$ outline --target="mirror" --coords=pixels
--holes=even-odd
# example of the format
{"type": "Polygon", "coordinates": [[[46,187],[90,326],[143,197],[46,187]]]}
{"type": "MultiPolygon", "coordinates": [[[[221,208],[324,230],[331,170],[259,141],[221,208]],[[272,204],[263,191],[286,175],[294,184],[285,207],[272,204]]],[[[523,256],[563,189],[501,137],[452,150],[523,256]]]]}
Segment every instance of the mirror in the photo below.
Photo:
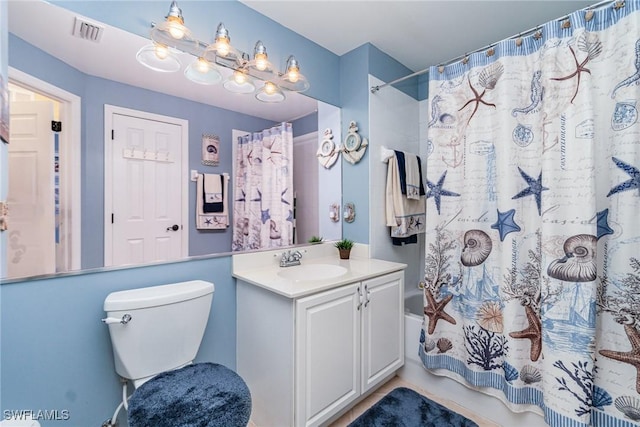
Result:
{"type": "MultiPolygon", "coordinates": [[[[49,194],[57,214],[54,271],[61,272],[103,268],[105,259],[105,232],[110,214],[105,211],[105,194],[104,145],[110,130],[105,129],[105,104],[133,110],[188,120],[188,153],[185,160],[187,174],[194,170],[200,173],[232,173],[232,130],[258,132],[284,121],[293,122],[294,136],[305,139],[308,164],[318,168],[314,215],[318,224],[313,228],[327,239],[336,239],[341,237],[341,224],[329,220],[329,209],[332,203],[340,204],[341,172],[337,165],[330,169],[319,168],[316,151],[324,129],[331,128],[340,142],[340,112],[338,108],[289,91],[285,102],[266,105],[250,95],[230,94],[220,85],[206,87],[186,80],[182,71],[175,73],[158,73],[142,67],[135,59],[138,49],[149,44],[149,40],[92,20],[85,21],[103,29],[98,42],[75,37],[72,32],[81,16],[58,6],[39,1],[9,1],[9,79],[15,85],[11,96],[16,100],[38,98],[43,91],[55,100],[56,121],[62,121],[62,132],[56,136],[60,157],[53,180],[60,180],[58,197],[49,194]],[[204,134],[220,136],[220,165],[215,167],[202,165],[202,138],[204,134]],[[308,137],[316,131],[315,140],[308,137]]],[[[222,231],[196,230],[193,218],[195,206],[195,183],[183,176],[185,190],[188,194],[188,212],[183,221],[183,231],[188,234],[188,245],[184,250],[184,256],[196,256],[231,252],[232,226],[222,231]]],[[[6,243],[19,248],[21,243],[10,235],[6,243]]],[[[10,279],[53,273],[15,274],[10,279]]],[[[180,57],[183,71],[193,58],[180,57]]],[[[308,213],[308,207],[298,204],[296,211],[308,213]]],[[[232,71],[223,69],[224,76],[232,71]]],[[[303,236],[298,243],[306,243],[303,236]]],[[[302,204],[303,196],[296,201],[302,204]]]]}

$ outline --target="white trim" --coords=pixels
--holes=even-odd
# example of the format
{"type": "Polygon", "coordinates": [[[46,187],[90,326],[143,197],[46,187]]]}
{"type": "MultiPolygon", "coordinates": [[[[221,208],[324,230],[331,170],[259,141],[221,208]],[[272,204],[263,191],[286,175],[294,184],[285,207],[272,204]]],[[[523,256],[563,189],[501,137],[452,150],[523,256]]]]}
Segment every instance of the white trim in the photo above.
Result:
{"type": "Polygon", "coordinates": [[[81,269],[81,153],[81,98],[78,96],[12,67],[8,67],[9,79],[20,85],[36,92],[41,93],[61,103],[60,114],[60,119],[63,123],[63,130],[60,134],[60,151],[65,158],[60,164],[60,178],[61,190],[60,194],[61,212],[65,212],[62,222],[68,225],[67,241],[71,244],[68,252],[70,264],[67,264],[69,271],[81,269]]]}
{"type": "Polygon", "coordinates": [[[176,125],[181,127],[181,140],[182,156],[180,175],[182,179],[181,223],[182,229],[181,253],[180,258],[188,257],[189,233],[190,229],[189,222],[189,196],[190,174],[188,166],[189,155],[188,148],[189,124],[188,120],[136,110],[105,104],[104,109],[104,153],[105,157],[104,168],[104,248],[104,267],[111,266],[112,262],[112,238],[111,217],[113,201],[112,196],[112,177],[111,166],[112,152],[110,143],[113,126],[113,114],[119,114],[149,120],[159,121],[176,125]]]}

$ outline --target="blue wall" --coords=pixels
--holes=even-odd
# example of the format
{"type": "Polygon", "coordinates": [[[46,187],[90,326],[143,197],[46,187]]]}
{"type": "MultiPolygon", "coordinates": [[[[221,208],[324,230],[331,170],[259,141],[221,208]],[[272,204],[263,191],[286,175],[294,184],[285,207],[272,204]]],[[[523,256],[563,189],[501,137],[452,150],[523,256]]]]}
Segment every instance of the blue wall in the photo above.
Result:
{"type": "MultiPolygon", "coordinates": [[[[235,281],[231,276],[231,256],[101,272],[88,272],[51,279],[2,284],[0,315],[2,392],[1,409],[70,410],[70,422],[42,422],[43,427],[64,425],[78,427],[98,426],[112,414],[120,399],[120,385],[115,371],[107,328],[100,322],[104,298],[113,291],[194,279],[214,281],[216,287],[210,319],[197,360],[217,362],[235,368],[235,281]]],[[[328,103],[343,107],[342,131],[345,135],[350,119],[357,122],[362,136],[368,137],[368,75],[389,74],[389,79],[405,75],[395,61],[369,44],[360,47],[340,58],[237,2],[202,2],[180,1],[188,26],[203,39],[210,38],[219,18],[230,29],[233,45],[250,52],[257,36],[267,45],[271,58],[284,61],[289,53],[295,53],[312,85],[308,95],[328,103]]],[[[169,1],[119,2],[91,1],[53,2],[88,16],[145,36],[151,19],[157,21],[167,14],[169,1]]],[[[153,109],[119,87],[114,89],[113,83],[76,74],[58,75],[59,64],[52,61],[45,66],[21,64],[27,72],[51,83],[84,97],[103,92],[104,102],[181,117],[177,112],[157,107],[153,109]]],[[[344,200],[354,202],[358,213],[355,223],[345,224],[344,235],[367,244],[369,229],[368,212],[370,208],[368,196],[369,152],[358,165],[343,164],[344,200]]],[[[103,112],[100,105],[85,103],[82,141],[102,141],[103,112]]],[[[210,114],[202,113],[198,118],[190,118],[192,137],[199,141],[201,132],[212,132],[203,119],[211,120],[210,114]]],[[[101,184],[100,169],[84,168],[85,186],[101,184]]],[[[100,147],[88,145],[83,156],[88,157],[89,150],[100,151],[100,147]]],[[[199,164],[199,154],[190,157],[191,165],[199,164]]],[[[178,110],[187,107],[186,101],[180,101],[178,110]]],[[[7,27],[0,25],[0,38],[7,27]]],[[[102,257],[97,248],[93,256],[102,257]]],[[[0,9],[7,4],[0,1],[0,9]]]]}
{"type": "Polygon", "coordinates": [[[99,320],[106,316],[102,308],[105,297],[113,291],[198,279],[214,282],[215,290],[210,317],[197,360],[216,362],[235,369],[235,281],[231,277],[231,257],[222,257],[154,266],[124,269],[97,273],[88,273],[52,279],[2,285],[1,330],[2,369],[1,410],[69,410],[71,418],[68,422],[40,422],[44,426],[69,426],[78,427],[99,426],[112,415],[120,399],[121,385],[115,372],[111,345],[107,327],[99,320]]]}
{"type": "MultiPolygon", "coordinates": [[[[410,70],[371,44],[367,43],[347,53],[340,58],[341,81],[340,85],[342,104],[342,135],[346,137],[350,121],[355,121],[357,125],[359,134],[364,138],[368,138],[369,120],[369,103],[370,89],[368,78],[370,74],[384,81],[390,81],[411,74],[410,70]]],[[[370,206],[369,197],[369,164],[371,157],[369,148],[360,162],[353,165],[342,159],[343,187],[343,203],[350,202],[354,203],[356,211],[356,220],[351,223],[343,223],[343,237],[362,243],[369,243],[370,219],[368,213],[371,209],[383,209],[383,207],[370,206]]],[[[413,78],[405,81],[397,88],[418,99],[417,78],[413,78]]],[[[383,141],[376,144],[392,146],[393,141],[383,141]]]]}

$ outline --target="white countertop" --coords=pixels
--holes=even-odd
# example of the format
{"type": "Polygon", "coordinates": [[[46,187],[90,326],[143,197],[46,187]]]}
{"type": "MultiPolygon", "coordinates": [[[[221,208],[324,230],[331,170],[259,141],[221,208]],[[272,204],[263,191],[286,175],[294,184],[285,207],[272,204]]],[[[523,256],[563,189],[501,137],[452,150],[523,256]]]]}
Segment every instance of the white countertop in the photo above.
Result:
{"type": "Polygon", "coordinates": [[[286,267],[280,267],[277,261],[282,251],[271,251],[252,254],[237,255],[241,259],[234,259],[233,277],[248,283],[268,290],[288,298],[300,298],[321,291],[364,280],[378,276],[405,269],[406,264],[364,257],[368,251],[364,250],[352,251],[351,259],[345,260],[340,259],[336,248],[329,252],[324,243],[324,249],[313,246],[294,249],[303,251],[302,266],[311,264],[332,265],[343,267],[347,269],[346,273],[333,278],[318,280],[311,277],[300,280],[293,280],[281,277],[278,273],[286,270],[299,268],[298,266],[286,267]]]}

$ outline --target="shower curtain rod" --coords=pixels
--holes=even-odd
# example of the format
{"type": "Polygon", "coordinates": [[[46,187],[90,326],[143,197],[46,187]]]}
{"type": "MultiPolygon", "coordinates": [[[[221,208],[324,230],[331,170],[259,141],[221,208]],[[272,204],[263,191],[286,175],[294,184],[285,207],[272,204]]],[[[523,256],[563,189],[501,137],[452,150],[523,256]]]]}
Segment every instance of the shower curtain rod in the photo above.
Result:
{"type": "MultiPolygon", "coordinates": [[[[429,71],[429,67],[411,74],[383,84],[374,86],[370,88],[372,94],[387,86],[399,83],[410,78],[423,74],[429,71]]],[[[624,1],[616,0],[604,0],[582,9],[578,9],[581,11],[589,11],[601,8],[608,4],[612,4],[617,8],[624,7],[624,1]]],[[[459,56],[437,65],[443,67],[461,60],[467,57],[471,54],[483,51],[493,47],[498,43],[493,43],[459,56]]],[[[507,38],[504,40],[509,40],[533,34],[540,29],[542,25],[539,25],[530,29],[507,38]]],[[[571,14],[555,19],[555,21],[558,22],[566,20],[571,14]]]]}

